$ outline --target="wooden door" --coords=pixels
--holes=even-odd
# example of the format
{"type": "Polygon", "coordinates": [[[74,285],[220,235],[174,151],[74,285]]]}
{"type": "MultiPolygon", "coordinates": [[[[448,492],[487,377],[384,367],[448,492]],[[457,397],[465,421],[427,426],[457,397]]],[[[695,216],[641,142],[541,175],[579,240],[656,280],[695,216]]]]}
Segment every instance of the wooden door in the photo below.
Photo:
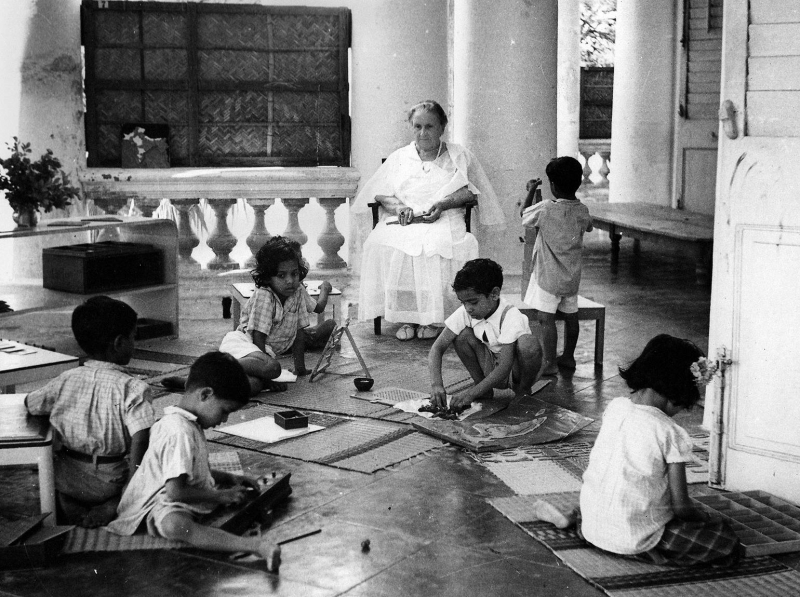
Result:
{"type": "Polygon", "coordinates": [[[721,64],[723,0],[683,0],[681,40],[677,62],[679,70],[678,77],[678,112],[675,129],[675,155],[674,205],[679,208],[711,215],[714,211],[718,138],[717,110],[719,105],[721,64]]]}
{"type": "Polygon", "coordinates": [[[796,166],[800,148],[800,3],[794,0],[726,0],[724,14],[723,80],[722,99],[730,101],[732,120],[722,121],[720,136],[709,351],[725,346],[732,361],[714,399],[724,427],[719,447],[712,445],[712,459],[721,459],[719,484],[732,490],[761,489],[800,503],[800,290],[800,181],[796,166]]]}

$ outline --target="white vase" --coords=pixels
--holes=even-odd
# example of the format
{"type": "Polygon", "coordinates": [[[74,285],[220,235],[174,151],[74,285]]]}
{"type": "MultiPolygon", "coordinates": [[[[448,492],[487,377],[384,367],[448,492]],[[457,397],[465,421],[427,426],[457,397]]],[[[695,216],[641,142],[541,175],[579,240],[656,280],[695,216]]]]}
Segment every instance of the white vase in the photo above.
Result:
{"type": "Polygon", "coordinates": [[[14,211],[12,215],[13,221],[21,228],[34,227],[38,224],[40,217],[39,211],[35,209],[27,209],[20,211],[14,211]]]}

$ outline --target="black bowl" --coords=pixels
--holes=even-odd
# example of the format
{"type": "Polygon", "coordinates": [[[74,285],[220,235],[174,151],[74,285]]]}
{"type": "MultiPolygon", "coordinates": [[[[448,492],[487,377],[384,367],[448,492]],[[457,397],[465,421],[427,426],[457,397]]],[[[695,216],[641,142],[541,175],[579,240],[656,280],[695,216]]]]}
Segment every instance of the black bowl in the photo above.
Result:
{"type": "Polygon", "coordinates": [[[374,379],[370,377],[358,377],[354,379],[354,384],[356,388],[360,391],[367,391],[371,389],[374,383],[374,379]]]}

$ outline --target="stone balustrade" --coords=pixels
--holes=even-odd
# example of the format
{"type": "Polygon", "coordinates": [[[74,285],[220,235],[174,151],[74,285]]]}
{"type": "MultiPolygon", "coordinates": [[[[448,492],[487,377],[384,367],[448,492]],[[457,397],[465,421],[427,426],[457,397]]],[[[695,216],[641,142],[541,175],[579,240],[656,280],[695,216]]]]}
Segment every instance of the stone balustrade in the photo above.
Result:
{"type": "Polygon", "coordinates": [[[245,265],[253,266],[255,253],[271,235],[267,229],[268,211],[279,199],[288,212],[287,228],[280,234],[298,241],[302,245],[308,242],[309,236],[300,226],[299,212],[314,198],[324,211],[325,221],[315,239],[323,254],[314,266],[321,269],[345,268],[347,264],[338,253],[345,241],[335,222],[335,210],[355,195],[360,175],[354,168],[221,168],[121,169],[91,168],[81,173],[80,178],[86,199],[92,199],[97,206],[110,214],[116,214],[132,203],[145,216],[150,218],[166,198],[175,210],[170,210],[177,223],[179,234],[179,254],[184,262],[192,261],[192,252],[201,242],[192,223],[193,213],[202,219],[209,231],[205,242],[215,254],[207,266],[216,270],[236,269],[240,265],[229,256],[239,240],[228,226],[229,216],[238,199],[244,199],[253,210],[254,222],[245,240],[252,254],[245,265]],[[212,209],[213,221],[207,222],[200,207],[202,202],[212,209]]]}
{"type": "Polygon", "coordinates": [[[579,152],[583,158],[584,174],[583,184],[588,193],[593,189],[608,189],[609,183],[608,176],[611,171],[609,165],[611,153],[611,139],[581,139],[579,142],[579,152]]]}

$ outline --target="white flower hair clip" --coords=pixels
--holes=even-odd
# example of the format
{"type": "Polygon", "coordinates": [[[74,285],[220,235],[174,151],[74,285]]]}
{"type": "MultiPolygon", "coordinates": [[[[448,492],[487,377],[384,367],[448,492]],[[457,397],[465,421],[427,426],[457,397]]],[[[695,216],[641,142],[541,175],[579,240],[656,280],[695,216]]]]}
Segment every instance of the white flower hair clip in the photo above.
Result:
{"type": "Polygon", "coordinates": [[[695,382],[698,387],[703,388],[711,382],[718,369],[718,365],[715,361],[710,361],[705,357],[701,357],[695,362],[691,364],[690,369],[695,379],[695,382]]]}

